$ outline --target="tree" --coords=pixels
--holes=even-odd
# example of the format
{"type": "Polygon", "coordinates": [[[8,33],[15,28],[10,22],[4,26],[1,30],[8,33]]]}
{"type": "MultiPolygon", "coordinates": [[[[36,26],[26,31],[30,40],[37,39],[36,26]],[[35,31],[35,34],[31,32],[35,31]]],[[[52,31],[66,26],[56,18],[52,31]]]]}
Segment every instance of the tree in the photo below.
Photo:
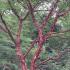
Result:
{"type": "MultiPolygon", "coordinates": [[[[19,60],[20,60],[21,68],[22,68],[22,70],[28,70],[28,66],[27,66],[27,57],[28,55],[31,51],[34,48],[33,54],[31,55],[31,59],[30,62],[31,64],[30,64],[30,70],[36,70],[36,68],[38,68],[38,66],[40,66],[42,64],[47,62],[50,62],[50,61],[59,61],[59,59],[61,59],[61,57],[63,57],[63,55],[65,52],[69,52],[70,50],[69,48],[63,48],[61,47],[62,44],[58,42],[63,39],[62,38],[65,38],[65,36],[61,36],[61,35],[64,35],[64,33],[66,33],[70,31],[70,29],[64,30],[64,29],[61,30],[59,27],[56,26],[56,25],[59,25],[58,23],[59,20],[61,20],[62,22],[66,22],[63,19],[64,19],[69,16],[68,15],[70,15],[69,11],[70,11],[69,2],[65,2],[63,0],[61,1],[61,0],[53,0],[53,1],[50,0],[50,1],[47,1],[47,2],[44,0],[39,1],[39,0],[31,0],[31,1],[30,0],[27,0],[25,1],[25,0],[13,0],[13,1],[10,1],[10,0],[7,1],[1,1],[2,3],[4,3],[2,6],[3,8],[1,9],[1,12],[0,11],[1,25],[0,26],[1,29],[3,32],[7,33],[10,38],[11,41],[10,42],[15,45],[13,47],[16,49],[16,54],[18,57],[19,60]],[[44,49],[43,46],[45,45],[46,42],[49,42],[49,45],[48,46],[52,46],[52,48],[51,47],[48,48],[48,47],[46,47],[46,50],[48,51],[48,50],[51,50],[54,53],[54,55],[51,55],[55,57],[48,56],[46,60],[44,59],[44,60],[40,61],[40,64],[37,65],[37,63],[36,63],[38,59],[41,59],[42,56],[41,56],[44,50],[43,50],[44,49]],[[35,37],[34,38],[30,38],[31,37],[30,34],[27,34],[27,36],[26,37],[29,37],[29,38],[27,38],[27,42],[29,40],[29,43],[27,43],[27,45],[24,45],[24,43],[22,44],[22,42],[26,42],[26,41],[23,40],[25,38],[25,36],[21,36],[24,35],[24,34],[22,34],[24,31],[25,33],[31,33],[31,31],[27,32],[30,29],[31,30],[31,28],[34,28],[33,31],[35,30],[36,31],[35,34],[34,33],[35,37]],[[45,4],[45,2],[47,3],[49,3],[49,7],[48,6],[46,10],[40,10],[38,8],[40,8],[40,7],[42,4],[45,4]],[[27,29],[27,31],[24,30],[24,28],[25,26],[30,27],[29,29],[27,29]],[[22,45],[24,46],[23,49],[25,48],[25,50],[23,50],[23,53],[21,47],[22,45]],[[42,12],[40,13],[40,11],[43,11],[44,14],[41,14],[42,12]],[[58,46],[58,48],[57,47],[53,47],[53,45],[58,46]],[[57,38],[54,38],[54,37],[60,37],[60,39],[57,38]],[[25,47],[25,46],[29,46],[30,45],[30,47],[25,47]],[[31,25],[30,24],[27,24],[27,23],[30,23],[31,22],[31,25]],[[55,41],[56,43],[54,43],[52,41],[55,41]],[[46,16],[44,14],[48,14],[46,16]],[[26,24],[25,24],[25,20],[26,20],[26,24]],[[5,3],[8,3],[5,5],[5,3]],[[15,24],[15,23],[18,23],[18,24],[15,24]],[[10,25],[12,28],[10,28],[10,25]],[[11,24],[8,23],[10,22],[11,24]],[[22,37],[23,39],[20,38],[22,37]],[[5,7],[7,5],[7,7],[5,7]],[[46,11],[45,13],[44,11],[46,11]],[[25,15],[25,13],[27,14],[25,15]],[[42,15],[42,17],[40,15],[42,15]],[[34,46],[36,47],[34,48],[34,46]],[[7,17],[7,20],[6,17],[7,17]],[[8,18],[9,18],[9,21],[8,18]],[[54,30],[57,29],[57,30],[54,30]],[[8,13],[8,12],[10,12],[8,13]],[[39,12],[37,13],[37,12],[39,12]],[[11,14],[9,15],[9,14],[11,14]],[[10,18],[12,18],[10,19],[10,18]],[[40,20],[38,21],[38,20],[40,20]],[[14,23],[12,24],[12,23],[14,23]],[[46,25],[48,25],[46,26],[46,25]],[[46,33],[46,32],[48,32],[46,33]],[[50,40],[51,39],[51,41],[50,40]],[[30,43],[31,42],[31,44],[30,43]],[[55,51],[57,51],[55,52],[55,51]],[[27,13],[26,12],[27,12],[27,13]],[[39,14],[38,13],[39,13],[39,14]],[[39,14],[40,14],[40,15],[39,14]],[[24,15],[25,15],[25,16],[24,15]],[[38,15],[39,15],[39,16],[38,15]],[[43,19],[43,20],[42,19],[43,19]],[[63,20],[63,21],[62,20],[63,20]],[[17,21],[17,22],[16,21],[17,21]],[[15,26],[15,27],[14,27],[15,26]],[[15,29],[14,28],[15,28],[15,29]],[[15,31],[14,30],[15,30],[15,31]],[[22,31],[23,30],[23,31],[22,31]],[[46,30],[46,31],[45,31],[46,30]],[[36,34],[36,35],[35,34],[36,34]],[[57,42],[56,42],[57,41],[57,42]],[[50,44],[51,43],[51,44],[50,44]],[[29,44],[29,45],[28,44],[29,44]],[[59,45],[60,44],[60,45],[59,45]],[[36,45],[36,46],[35,46],[36,45]],[[27,50],[26,50],[27,49],[27,50]],[[48,49],[48,50],[47,50],[48,49]],[[62,49],[62,50],[61,50],[62,49]],[[62,51],[63,51],[63,52],[62,51]]],[[[47,67],[48,70],[51,70],[51,69],[49,69],[49,67],[47,67]]],[[[60,27],[61,27],[61,24],[60,27]]],[[[49,66],[49,65],[46,65],[49,66]]],[[[70,35],[68,34],[68,35],[70,35]]],[[[46,44],[46,45],[48,45],[46,44]]],[[[46,55],[44,54],[44,55],[46,55]]],[[[44,56],[44,57],[46,57],[44,56]]],[[[26,28],[25,28],[26,29],[26,28]]],[[[32,34],[33,34],[33,33],[32,34]]],[[[26,34],[25,34],[26,35],[26,34]]],[[[65,34],[66,35],[66,34],[65,34]]],[[[8,39],[9,39],[9,38],[8,39]]],[[[52,65],[51,65],[52,66],[52,65]]]]}

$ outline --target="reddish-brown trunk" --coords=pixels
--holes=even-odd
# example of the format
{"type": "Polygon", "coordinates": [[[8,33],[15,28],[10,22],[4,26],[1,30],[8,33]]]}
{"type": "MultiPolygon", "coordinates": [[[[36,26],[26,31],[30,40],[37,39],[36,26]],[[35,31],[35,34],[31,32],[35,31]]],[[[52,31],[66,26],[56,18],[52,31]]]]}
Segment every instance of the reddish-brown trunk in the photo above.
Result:
{"type": "Polygon", "coordinates": [[[41,28],[39,28],[38,33],[39,40],[38,45],[37,51],[35,53],[32,59],[31,64],[31,70],[36,70],[36,67],[35,69],[36,65],[35,63],[36,61],[39,57],[42,50],[43,42],[43,36],[41,28]]]}
{"type": "Polygon", "coordinates": [[[22,70],[27,70],[27,67],[24,56],[22,52],[21,47],[20,36],[22,28],[22,18],[20,16],[19,21],[18,27],[19,25],[18,30],[16,40],[16,53],[21,63],[22,70]]]}

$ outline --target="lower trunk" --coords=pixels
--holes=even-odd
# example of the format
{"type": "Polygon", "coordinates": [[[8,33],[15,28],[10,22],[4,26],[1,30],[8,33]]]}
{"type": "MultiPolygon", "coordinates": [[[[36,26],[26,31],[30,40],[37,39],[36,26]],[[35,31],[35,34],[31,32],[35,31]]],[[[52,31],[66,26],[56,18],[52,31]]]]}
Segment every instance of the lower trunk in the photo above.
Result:
{"type": "Polygon", "coordinates": [[[23,18],[19,17],[18,29],[17,33],[16,42],[16,53],[21,63],[22,70],[27,70],[26,62],[23,54],[21,48],[21,38],[20,38],[22,27],[22,19],[23,18]]]}

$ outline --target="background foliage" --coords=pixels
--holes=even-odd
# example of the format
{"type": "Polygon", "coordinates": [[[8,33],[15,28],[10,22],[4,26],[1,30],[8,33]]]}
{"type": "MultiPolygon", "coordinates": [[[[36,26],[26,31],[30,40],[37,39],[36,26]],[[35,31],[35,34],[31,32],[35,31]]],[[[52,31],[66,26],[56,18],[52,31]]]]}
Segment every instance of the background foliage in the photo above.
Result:
{"type": "MultiPolygon", "coordinates": [[[[20,68],[19,59],[18,60],[15,52],[15,46],[13,42],[11,40],[8,34],[9,33],[4,32],[0,27],[0,70],[3,70],[4,66],[2,65],[8,64],[8,67],[12,68],[10,69],[13,70],[17,70],[20,68]],[[19,65],[19,68],[18,67],[19,65]]],[[[70,48],[70,32],[64,32],[66,33],[57,34],[57,35],[50,38],[45,42],[43,48],[44,50],[41,55],[41,59],[39,59],[37,64],[41,63],[39,62],[45,59],[47,59],[48,56],[55,57],[53,56],[57,55],[58,50],[59,51],[63,52],[64,50],[65,49],[70,48]]],[[[6,23],[8,27],[11,31],[13,35],[14,39],[15,39],[18,26],[18,19],[14,13],[13,14],[12,9],[8,1],[9,0],[0,0],[0,13],[1,13],[4,15],[2,16],[6,23]]],[[[29,14],[25,19],[23,23],[23,28],[21,36],[22,51],[25,53],[33,39],[35,39],[37,37],[38,33],[34,26],[33,25],[32,19],[31,18],[29,14]]],[[[43,69],[41,70],[45,70],[42,68],[47,68],[45,69],[48,70],[70,70],[70,53],[67,52],[61,56],[63,57],[61,58],[57,61],[51,61],[47,63],[45,65],[41,65],[37,68],[41,68],[43,69]]],[[[23,16],[23,19],[27,13],[28,8],[27,7],[27,1],[25,0],[10,0],[10,2],[12,6],[16,11],[18,14],[23,16]]],[[[60,31],[65,30],[70,28],[70,12],[68,15],[64,17],[60,17],[58,21],[58,24],[55,29],[55,32],[59,33],[60,31]]],[[[60,12],[63,11],[68,8],[69,5],[70,7],[70,2],[69,0],[65,1],[67,0],[60,0],[60,3],[58,5],[60,12]]],[[[47,2],[51,3],[49,2],[52,0],[32,0],[32,4],[36,7],[36,9],[42,6],[43,6],[44,2],[48,3],[47,2]]],[[[35,12],[36,19],[40,22],[42,22],[42,21],[45,16],[46,13],[47,15],[46,11],[45,11],[39,11],[35,12]]],[[[27,62],[29,68],[30,65],[31,57],[35,51],[37,46],[35,44],[35,46],[31,51],[27,57],[27,62]]],[[[50,26],[51,26],[53,19],[52,17],[51,17],[48,23],[43,32],[44,34],[50,30],[50,26]]],[[[0,25],[4,27],[5,29],[5,26],[4,26],[2,21],[0,18],[0,25]]],[[[41,9],[43,10],[45,8],[41,9]]]]}

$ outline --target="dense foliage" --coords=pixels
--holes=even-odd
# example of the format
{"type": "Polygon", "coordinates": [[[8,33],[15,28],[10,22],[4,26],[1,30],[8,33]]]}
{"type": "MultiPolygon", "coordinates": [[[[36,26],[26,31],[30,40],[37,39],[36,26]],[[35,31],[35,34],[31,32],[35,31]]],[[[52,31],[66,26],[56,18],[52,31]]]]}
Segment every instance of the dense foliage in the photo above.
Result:
{"type": "MultiPolygon", "coordinates": [[[[26,54],[27,51],[31,44],[38,36],[38,30],[34,27],[36,26],[32,23],[34,23],[31,16],[29,12],[28,4],[28,0],[0,0],[0,70],[7,70],[5,69],[11,70],[9,69],[14,70],[20,70],[21,68],[21,66],[18,56],[16,56],[16,47],[15,45],[17,33],[19,20],[19,17],[22,16],[22,25],[23,23],[21,34],[21,46],[23,47],[21,47],[23,54],[26,54]]],[[[55,24],[54,30],[54,34],[51,35],[43,44],[43,50],[36,62],[37,66],[37,70],[39,69],[40,70],[70,70],[70,31],[69,33],[70,29],[70,0],[60,0],[58,4],[57,5],[54,9],[53,13],[49,20],[48,19],[47,26],[46,24],[44,30],[43,28],[43,33],[44,35],[49,32],[53,22],[56,14],[55,14],[58,9],[59,12],[61,17],[59,17],[59,18],[56,25],[55,24]],[[60,56],[56,59],[50,59],[47,57],[53,58],[57,56],[58,55],[60,54],[60,56]],[[69,9],[69,11],[65,13],[64,17],[62,14],[67,10],[69,9]],[[47,61],[44,64],[40,62],[43,62],[45,60],[47,61]],[[55,9],[57,6],[57,10],[55,10],[55,9]]],[[[36,20],[39,22],[40,26],[42,22],[48,13],[48,12],[50,9],[50,5],[52,2],[52,0],[36,0],[31,0],[31,2],[34,8],[36,9],[34,9],[34,13],[36,20]]],[[[38,45],[37,44],[37,42],[28,54],[27,54],[26,59],[27,57],[26,62],[28,66],[28,69],[30,69],[30,65],[32,58],[32,57],[37,49],[38,45]]],[[[55,0],[53,0],[53,1],[57,1],[55,0]]]]}

